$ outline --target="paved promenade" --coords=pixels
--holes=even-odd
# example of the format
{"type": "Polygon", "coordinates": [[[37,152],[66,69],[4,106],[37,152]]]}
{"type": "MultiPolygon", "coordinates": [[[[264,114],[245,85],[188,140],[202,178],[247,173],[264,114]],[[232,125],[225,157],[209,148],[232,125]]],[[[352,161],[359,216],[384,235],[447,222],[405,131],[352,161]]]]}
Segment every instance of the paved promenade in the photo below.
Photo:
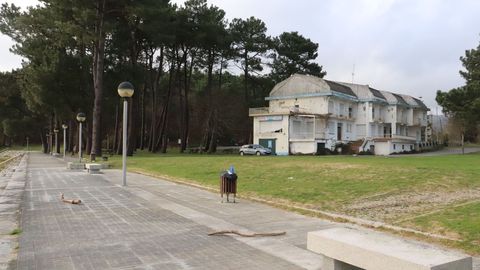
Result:
{"type": "Polygon", "coordinates": [[[45,155],[32,153],[29,158],[28,173],[21,223],[23,231],[20,238],[20,246],[17,269],[317,269],[321,262],[321,257],[306,250],[306,232],[335,225],[331,223],[290,213],[259,204],[242,201],[236,204],[220,203],[220,196],[197,189],[138,175],[130,175],[128,188],[120,187],[120,171],[108,170],[105,174],[91,175],[81,172],[67,171],[63,162],[45,155]],[[284,237],[250,238],[215,236],[208,236],[207,233],[222,229],[234,229],[259,232],[269,231],[288,231],[284,237]],[[68,198],[78,198],[84,201],[83,205],[73,205],[59,202],[61,192],[68,198]]]}
{"type": "Polygon", "coordinates": [[[126,188],[121,187],[121,172],[117,170],[104,170],[104,174],[92,175],[79,171],[69,171],[65,169],[65,163],[59,159],[38,153],[31,153],[29,157],[26,184],[22,207],[21,224],[23,231],[20,237],[17,263],[12,265],[12,269],[294,269],[319,269],[322,257],[306,250],[306,234],[310,231],[343,225],[307,217],[240,199],[236,204],[220,203],[220,195],[190,187],[131,173],[126,188]],[[220,236],[210,236],[206,234],[218,230],[239,230],[247,232],[262,232],[287,231],[287,235],[276,237],[254,238],[220,236]],[[73,205],[60,202],[61,192],[68,198],[82,199],[83,205],[73,205]]]}

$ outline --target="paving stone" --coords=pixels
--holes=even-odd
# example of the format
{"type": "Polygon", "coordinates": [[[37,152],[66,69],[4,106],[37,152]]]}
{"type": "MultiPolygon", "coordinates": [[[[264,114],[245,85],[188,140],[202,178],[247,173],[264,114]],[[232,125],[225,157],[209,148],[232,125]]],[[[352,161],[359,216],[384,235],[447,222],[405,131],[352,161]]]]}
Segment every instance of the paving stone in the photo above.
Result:
{"type": "Polygon", "coordinates": [[[208,237],[209,228],[133,194],[128,190],[121,187],[101,176],[66,170],[57,159],[47,158],[40,154],[31,154],[21,221],[23,231],[20,238],[20,247],[18,261],[16,265],[18,269],[29,269],[27,262],[31,262],[34,253],[35,269],[236,269],[294,269],[301,269],[296,265],[256,249],[231,237],[208,237]],[[84,204],[74,205],[60,202],[59,197],[62,192],[66,198],[80,198],[84,204]],[[215,261],[211,259],[214,254],[215,261]]]}
{"type": "MultiPolygon", "coordinates": [[[[306,250],[306,238],[307,232],[341,225],[280,210],[264,205],[241,200],[236,204],[220,204],[220,198],[215,194],[194,188],[135,174],[128,174],[129,187],[121,188],[121,171],[107,170],[101,175],[90,175],[85,172],[67,170],[62,160],[39,154],[32,153],[29,158],[28,169],[24,173],[28,179],[24,187],[21,221],[22,231],[16,269],[212,269],[318,269],[321,257],[306,250]],[[251,232],[286,231],[287,235],[274,238],[246,238],[225,236],[211,237],[206,234],[218,228],[228,229],[237,228],[251,232]],[[68,198],[82,199],[83,205],[66,204],[60,201],[61,192],[68,198]]],[[[3,199],[6,204],[19,199],[11,196],[3,199]]]]}

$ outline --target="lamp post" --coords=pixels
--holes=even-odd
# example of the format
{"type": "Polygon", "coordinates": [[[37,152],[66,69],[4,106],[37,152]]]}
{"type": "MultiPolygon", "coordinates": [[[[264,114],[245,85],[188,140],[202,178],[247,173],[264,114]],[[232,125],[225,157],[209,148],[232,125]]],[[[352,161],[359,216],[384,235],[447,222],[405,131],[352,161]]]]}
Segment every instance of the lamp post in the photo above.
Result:
{"type": "Polygon", "coordinates": [[[55,137],[55,145],[54,156],[55,156],[59,153],[58,150],[59,152],[58,141],[58,134],[59,130],[56,128],[54,129],[55,137]]]}
{"type": "Polygon", "coordinates": [[[86,119],[86,117],[84,113],[81,112],[77,114],[76,118],[79,123],[79,141],[78,145],[79,155],[79,161],[81,164],[82,160],[82,124],[86,119]]]}
{"type": "Polygon", "coordinates": [[[27,135],[26,140],[27,148],[27,152],[29,152],[29,138],[27,135]]]}
{"type": "Polygon", "coordinates": [[[126,167],[127,145],[127,131],[128,103],[128,98],[132,97],[134,93],[134,89],[133,85],[129,82],[124,82],[120,83],[117,90],[120,97],[122,97],[124,101],[123,104],[123,124],[122,128],[123,130],[123,134],[122,139],[123,137],[122,159],[122,164],[123,172],[122,185],[125,186],[127,185],[126,176],[126,167]]]}
{"type": "Polygon", "coordinates": [[[64,160],[66,156],[66,129],[69,127],[65,124],[62,124],[63,134],[63,156],[64,160]]]}

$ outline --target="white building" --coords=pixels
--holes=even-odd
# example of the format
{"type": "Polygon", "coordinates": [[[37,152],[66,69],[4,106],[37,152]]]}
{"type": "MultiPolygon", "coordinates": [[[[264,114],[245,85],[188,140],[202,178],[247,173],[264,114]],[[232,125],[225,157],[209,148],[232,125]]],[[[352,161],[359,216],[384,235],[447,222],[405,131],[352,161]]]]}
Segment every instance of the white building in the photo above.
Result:
{"type": "Polygon", "coordinates": [[[370,151],[380,155],[386,155],[397,152],[410,151],[418,148],[425,139],[426,116],[428,109],[420,100],[406,95],[401,95],[374,89],[366,85],[362,85],[329,81],[314,76],[294,74],[289,78],[277,84],[266,99],[269,103],[269,107],[250,109],[250,115],[253,119],[254,129],[254,142],[271,148],[277,155],[300,154],[310,154],[321,153],[327,149],[331,151],[338,150],[339,146],[350,143],[354,151],[370,151]]]}

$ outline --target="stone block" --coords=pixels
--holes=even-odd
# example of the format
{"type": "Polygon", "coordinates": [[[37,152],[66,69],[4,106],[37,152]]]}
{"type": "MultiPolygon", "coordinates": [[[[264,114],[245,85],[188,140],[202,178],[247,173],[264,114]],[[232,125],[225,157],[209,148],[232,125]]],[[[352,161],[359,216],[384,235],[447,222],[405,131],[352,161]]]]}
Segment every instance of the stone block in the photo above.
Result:
{"type": "Polygon", "coordinates": [[[88,173],[92,174],[95,173],[99,173],[102,168],[102,164],[94,163],[87,163],[86,165],[85,163],[86,170],[87,168],[88,173]]]}
{"type": "Polygon", "coordinates": [[[358,269],[351,266],[369,270],[406,270],[472,270],[472,258],[469,256],[446,250],[422,243],[403,239],[375,231],[346,228],[332,228],[324,230],[311,232],[308,233],[307,244],[308,249],[325,257],[322,268],[324,270],[335,270],[358,269]]]}
{"type": "Polygon", "coordinates": [[[85,169],[85,165],[84,163],[76,162],[68,162],[67,165],[67,169],[74,170],[81,170],[85,169]]]}

